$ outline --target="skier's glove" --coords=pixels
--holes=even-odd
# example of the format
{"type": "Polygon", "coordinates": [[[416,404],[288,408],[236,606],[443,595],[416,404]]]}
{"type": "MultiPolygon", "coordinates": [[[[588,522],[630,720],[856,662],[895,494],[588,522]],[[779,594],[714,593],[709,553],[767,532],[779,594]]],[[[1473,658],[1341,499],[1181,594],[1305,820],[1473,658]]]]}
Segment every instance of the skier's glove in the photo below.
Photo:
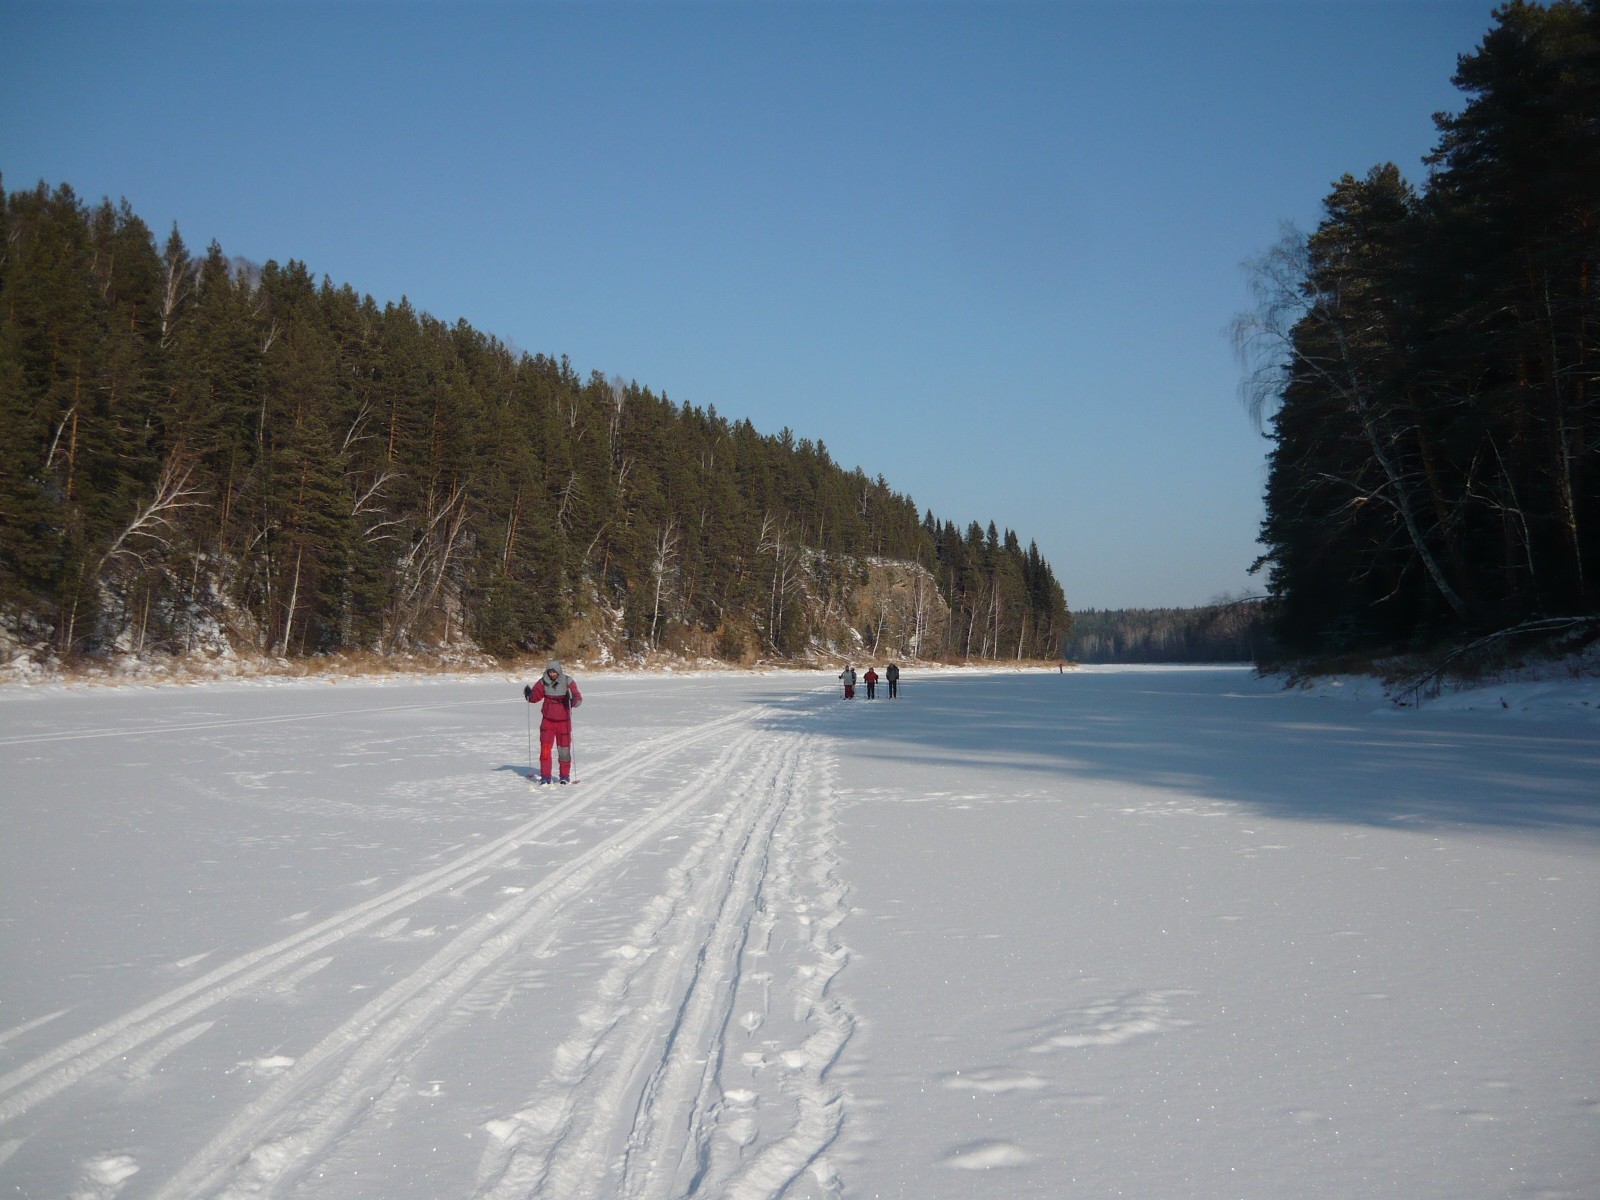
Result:
{"type": "Polygon", "coordinates": [[[523,695],[527,701],[531,702],[532,698],[532,689],[531,685],[525,685],[523,689],[523,695]]]}

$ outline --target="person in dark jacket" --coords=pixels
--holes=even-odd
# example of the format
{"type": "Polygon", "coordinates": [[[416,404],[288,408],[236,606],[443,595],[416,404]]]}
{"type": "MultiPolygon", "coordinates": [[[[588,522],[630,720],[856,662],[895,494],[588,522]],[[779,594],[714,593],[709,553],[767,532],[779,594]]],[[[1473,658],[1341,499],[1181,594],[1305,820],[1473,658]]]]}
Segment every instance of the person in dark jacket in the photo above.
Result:
{"type": "Polygon", "coordinates": [[[552,784],[552,746],[560,762],[560,784],[571,783],[572,757],[572,710],[581,705],[582,697],[576,682],[563,671],[559,662],[552,659],[539,681],[522,689],[527,702],[542,704],[540,730],[540,784],[552,784]]]}
{"type": "Polygon", "coordinates": [[[900,675],[900,668],[892,662],[886,667],[885,676],[888,686],[888,698],[897,698],[898,692],[898,683],[900,675]]]}

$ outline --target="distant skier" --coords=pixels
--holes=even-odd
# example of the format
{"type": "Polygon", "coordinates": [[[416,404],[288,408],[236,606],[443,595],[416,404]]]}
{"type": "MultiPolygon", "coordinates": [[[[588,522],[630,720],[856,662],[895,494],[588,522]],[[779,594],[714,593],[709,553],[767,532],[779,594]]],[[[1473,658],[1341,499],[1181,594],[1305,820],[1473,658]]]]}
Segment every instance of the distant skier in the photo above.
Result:
{"type": "Polygon", "coordinates": [[[556,749],[560,764],[560,784],[571,783],[572,755],[572,722],[571,711],[581,705],[582,697],[576,682],[563,671],[559,662],[552,659],[547,665],[545,672],[535,684],[524,687],[523,693],[528,703],[542,703],[540,731],[540,784],[552,784],[552,744],[556,749]]]}
{"type": "Polygon", "coordinates": [[[854,695],[857,676],[853,666],[847,665],[838,677],[843,682],[843,693],[845,699],[853,699],[854,695]]]}
{"type": "Polygon", "coordinates": [[[879,677],[873,667],[869,666],[862,678],[866,686],[866,698],[874,700],[876,685],[879,677]]]}
{"type": "Polygon", "coordinates": [[[898,683],[900,675],[900,670],[896,663],[891,662],[886,668],[885,677],[888,687],[888,698],[897,698],[898,692],[898,683]]]}

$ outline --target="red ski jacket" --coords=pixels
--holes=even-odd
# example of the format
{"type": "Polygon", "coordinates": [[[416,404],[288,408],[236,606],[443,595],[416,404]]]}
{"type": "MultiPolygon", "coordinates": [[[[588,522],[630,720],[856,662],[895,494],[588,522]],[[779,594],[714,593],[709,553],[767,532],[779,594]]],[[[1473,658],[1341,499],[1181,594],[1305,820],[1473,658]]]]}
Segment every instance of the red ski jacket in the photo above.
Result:
{"type": "Polygon", "coordinates": [[[547,675],[542,675],[534,685],[528,699],[530,703],[542,703],[541,723],[562,726],[571,725],[571,709],[581,705],[582,697],[575,681],[563,672],[558,683],[551,684],[547,675]]]}

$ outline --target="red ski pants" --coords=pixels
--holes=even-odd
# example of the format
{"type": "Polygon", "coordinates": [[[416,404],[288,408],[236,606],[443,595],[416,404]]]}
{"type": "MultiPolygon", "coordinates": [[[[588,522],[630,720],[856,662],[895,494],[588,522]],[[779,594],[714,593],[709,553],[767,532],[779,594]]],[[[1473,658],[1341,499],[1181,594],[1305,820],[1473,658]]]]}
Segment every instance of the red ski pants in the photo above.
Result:
{"type": "Polygon", "coordinates": [[[560,763],[561,778],[570,778],[572,757],[572,729],[570,724],[557,725],[549,722],[541,722],[539,733],[540,747],[540,773],[542,778],[550,779],[552,772],[552,746],[556,746],[556,753],[560,763]]]}

